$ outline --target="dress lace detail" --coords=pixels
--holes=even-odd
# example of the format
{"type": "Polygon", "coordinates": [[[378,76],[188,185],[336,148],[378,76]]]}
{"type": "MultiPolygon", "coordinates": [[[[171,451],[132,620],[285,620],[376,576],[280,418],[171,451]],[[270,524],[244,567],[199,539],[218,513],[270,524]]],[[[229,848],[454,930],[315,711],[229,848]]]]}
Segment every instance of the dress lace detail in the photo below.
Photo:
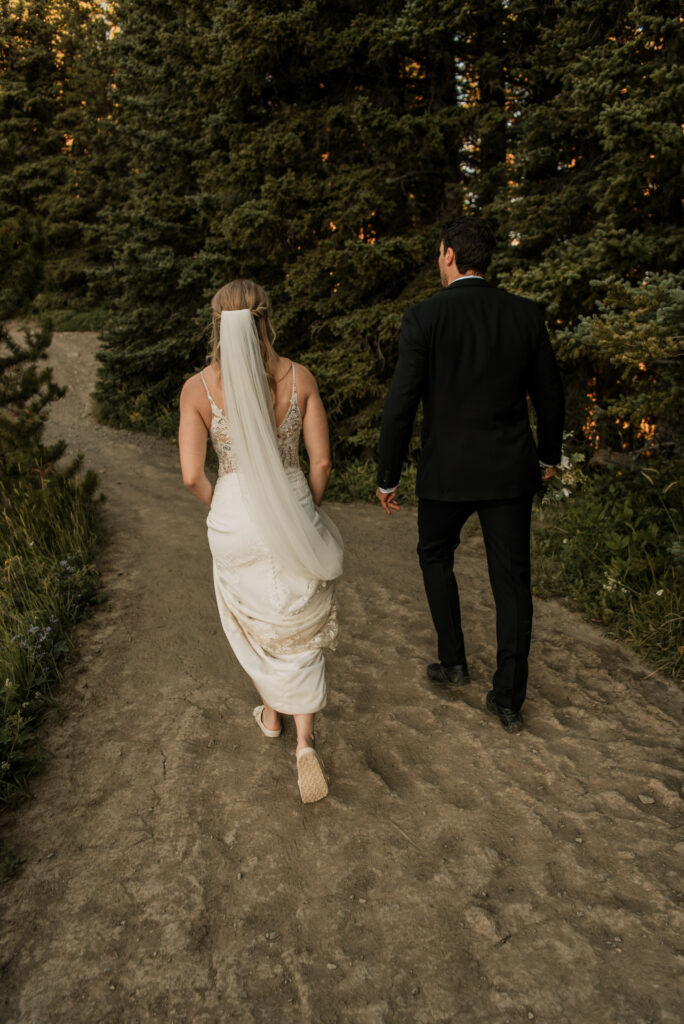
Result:
{"type": "MultiPolygon", "coordinates": [[[[294,362],[292,368],[292,395],[287,412],[277,431],[277,439],[280,456],[285,469],[299,469],[299,445],[302,423],[302,418],[298,403],[294,362]]],[[[224,413],[214,401],[202,372],[199,372],[211,406],[212,414],[210,429],[210,437],[219,462],[218,477],[238,471],[237,461],[234,455],[229,421],[224,413]]]]}
{"type": "Polygon", "coordinates": [[[264,651],[272,655],[281,655],[301,652],[303,650],[316,650],[326,648],[335,650],[339,630],[334,587],[324,582],[315,589],[319,591],[327,586],[331,589],[331,594],[326,617],[321,627],[312,635],[310,631],[304,632],[293,631],[284,636],[283,630],[274,627],[261,629],[257,635],[253,637],[264,651]]]}

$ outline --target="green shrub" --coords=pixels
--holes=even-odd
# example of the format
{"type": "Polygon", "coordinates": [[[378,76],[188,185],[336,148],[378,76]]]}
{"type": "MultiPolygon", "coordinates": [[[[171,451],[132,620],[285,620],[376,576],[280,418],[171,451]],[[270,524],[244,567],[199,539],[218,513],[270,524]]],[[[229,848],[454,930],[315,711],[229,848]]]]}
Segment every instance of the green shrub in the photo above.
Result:
{"type": "Polygon", "coordinates": [[[547,502],[541,506],[539,528],[533,531],[533,556],[537,592],[542,596],[567,597],[581,612],[607,626],[610,632],[631,642],[655,667],[675,677],[681,675],[684,652],[681,638],[684,607],[682,513],[681,461],[663,459],[658,461],[646,460],[624,467],[608,466],[587,475],[575,496],[559,502],[547,502]]]}

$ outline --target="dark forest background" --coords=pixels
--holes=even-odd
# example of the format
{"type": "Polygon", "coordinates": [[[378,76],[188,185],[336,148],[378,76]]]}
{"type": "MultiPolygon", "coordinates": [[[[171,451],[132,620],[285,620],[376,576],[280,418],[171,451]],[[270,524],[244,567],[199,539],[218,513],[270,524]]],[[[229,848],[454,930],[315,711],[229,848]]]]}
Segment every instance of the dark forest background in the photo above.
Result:
{"type": "Polygon", "coordinates": [[[381,407],[395,361],[401,312],[439,288],[436,264],[440,223],[465,211],[492,218],[500,240],[491,275],[498,284],[542,303],[569,394],[565,475],[546,496],[537,544],[538,588],[564,596],[648,649],[668,669],[681,664],[681,509],[683,242],[681,194],[683,85],[679,4],[669,0],[382,0],[372,5],[355,0],[212,0],[118,0],[0,0],[0,317],[47,317],[59,329],[98,329],[104,342],[96,400],[99,418],[112,425],[173,435],[181,382],[207,359],[210,296],[225,280],[248,275],[271,292],[279,350],[308,364],[317,376],[331,419],[337,496],[370,496],[381,407]]]}

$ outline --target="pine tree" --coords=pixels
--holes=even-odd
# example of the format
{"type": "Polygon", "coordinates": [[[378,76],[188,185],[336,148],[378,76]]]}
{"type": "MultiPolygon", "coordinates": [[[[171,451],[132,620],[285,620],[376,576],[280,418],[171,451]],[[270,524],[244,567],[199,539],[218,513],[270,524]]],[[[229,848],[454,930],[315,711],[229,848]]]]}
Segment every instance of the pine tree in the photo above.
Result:
{"type": "Polygon", "coordinates": [[[106,102],[107,80],[103,58],[106,36],[101,6],[94,0],[2,0],[0,8],[0,209],[0,317],[24,308],[43,288],[60,301],[84,290],[89,254],[84,251],[84,233],[95,221],[102,191],[95,138],[100,135],[99,122],[106,102]]]}
{"type": "Polygon", "coordinates": [[[684,444],[684,425],[681,414],[684,391],[684,340],[682,336],[684,317],[684,272],[646,274],[638,285],[613,276],[601,282],[604,293],[594,315],[583,317],[561,337],[561,348],[566,358],[589,366],[592,378],[602,384],[600,405],[593,408],[591,440],[605,448],[643,451],[670,456],[684,444]]]}
{"type": "MultiPolygon", "coordinates": [[[[678,7],[670,0],[615,0],[598,6],[590,0],[534,5],[512,0],[508,13],[520,42],[509,68],[509,186],[500,190],[492,208],[511,244],[500,251],[495,266],[500,282],[541,302],[545,306],[564,368],[568,389],[568,425],[578,438],[592,440],[594,429],[591,405],[609,406],[628,385],[620,377],[616,365],[588,347],[586,329],[580,341],[574,340],[573,329],[579,318],[594,315],[617,279],[637,285],[647,273],[668,272],[680,264],[684,237],[677,185],[683,145],[678,124],[681,101],[678,7]]],[[[626,436],[604,428],[601,443],[623,444],[626,436]]]]}
{"type": "Polygon", "coordinates": [[[261,5],[226,5],[224,17],[234,25],[241,9],[254,46],[233,31],[230,46],[222,46],[223,80],[233,82],[240,67],[249,91],[239,93],[229,142],[231,158],[224,166],[225,196],[219,237],[207,242],[230,256],[229,275],[247,273],[264,278],[272,290],[282,347],[313,366],[335,425],[333,433],[338,456],[372,456],[385,385],[393,367],[399,323],[407,289],[415,294],[435,290],[436,226],[448,200],[460,196],[460,138],[454,76],[453,31],[439,16],[439,5],[383,3],[374,6],[307,2],[293,9],[264,10],[261,5]],[[423,275],[427,259],[431,267],[427,279],[423,275]]]}
{"type": "Polygon", "coordinates": [[[100,244],[112,253],[110,263],[92,282],[111,304],[111,315],[103,331],[102,367],[96,393],[102,416],[115,425],[172,430],[180,386],[184,376],[201,363],[206,348],[203,327],[196,317],[206,283],[199,256],[206,232],[203,210],[197,192],[197,165],[203,159],[202,139],[213,111],[207,105],[216,71],[207,65],[206,50],[210,5],[202,2],[179,5],[167,0],[121,0],[116,9],[118,30],[111,43],[116,112],[110,145],[119,162],[121,180],[103,210],[100,244]]]}
{"type": "Polygon", "coordinates": [[[106,415],[118,423],[152,414],[151,396],[158,409],[175,400],[182,379],[201,359],[209,295],[230,277],[252,276],[271,289],[281,349],[309,361],[319,378],[337,428],[334,434],[342,454],[371,453],[384,385],[393,363],[398,326],[408,287],[415,296],[435,289],[436,223],[448,205],[460,208],[459,129],[454,73],[453,32],[436,3],[382,3],[370,11],[358,0],[340,5],[324,0],[262,4],[228,1],[212,7],[210,20],[193,6],[178,14],[160,4],[121,5],[121,135],[137,161],[131,201],[115,213],[121,241],[116,246],[115,272],[122,288],[98,392],[106,415]],[[171,39],[190,32],[175,19],[195,18],[192,49],[184,51],[183,85],[172,102],[167,83],[182,71],[149,67],[149,55],[166,24],[171,39]],[[173,209],[173,255],[154,249],[160,224],[151,212],[180,190],[186,200],[173,209]],[[164,95],[164,166],[154,176],[155,153],[146,140],[153,132],[154,115],[147,107],[164,95]],[[136,89],[149,99],[132,104],[136,89]],[[139,109],[146,110],[144,123],[134,120],[139,109]],[[421,277],[429,257],[430,279],[421,277]],[[175,284],[182,268],[183,289],[175,284]]]}
{"type": "Polygon", "coordinates": [[[66,444],[62,442],[47,446],[42,439],[47,406],[66,392],[54,382],[51,367],[39,368],[38,362],[44,358],[51,341],[52,331],[47,325],[39,332],[25,331],[23,344],[10,335],[4,325],[0,325],[0,497],[4,487],[19,479],[30,482],[31,473],[36,479],[44,469],[62,455],[66,444]]]}
{"type": "Polygon", "coordinates": [[[59,92],[55,69],[54,31],[50,19],[50,4],[42,0],[28,0],[21,2],[2,0],[0,38],[0,276],[0,320],[13,312],[35,294],[41,282],[43,256],[46,243],[45,228],[41,215],[45,196],[56,185],[60,172],[59,160],[61,141],[54,124],[59,101],[59,92]]]}
{"type": "MultiPolygon", "coordinates": [[[[401,310],[438,288],[434,266],[440,221],[465,209],[496,218],[502,241],[491,277],[545,304],[568,370],[571,426],[584,422],[588,381],[595,375],[590,354],[565,340],[579,317],[593,314],[612,274],[637,284],[645,272],[669,271],[681,255],[681,221],[676,190],[679,155],[676,17],[672,0],[613,0],[599,7],[589,0],[485,0],[481,3],[384,0],[370,10],[358,0],[314,0],[174,5],[164,0],[121,0],[114,48],[117,103],[114,150],[122,156],[120,193],[108,206],[103,243],[114,251],[111,266],[99,282],[115,300],[97,392],[104,416],[114,423],[172,430],[181,380],[204,360],[209,297],[226,279],[250,275],[271,290],[281,349],[311,364],[332,415],[337,457],[372,458],[385,386],[393,367],[401,310]]],[[[597,390],[615,388],[615,371],[598,357],[597,390]]]]}
{"type": "Polygon", "coordinates": [[[100,210],[115,185],[118,162],[111,141],[112,98],[109,59],[109,26],[100,0],[62,0],[58,5],[57,60],[56,72],[60,86],[60,104],[54,123],[61,140],[61,172],[58,185],[51,190],[45,201],[48,226],[48,246],[46,257],[44,304],[50,309],[54,302],[66,302],[72,305],[87,305],[88,279],[104,261],[107,255],[100,246],[96,227],[100,210]]]}
{"type": "MultiPolygon", "coordinates": [[[[500,267],[510,284],[542,300],[552,318],[563,326],[592,311],[603,279],[614,273],[635,283],[648,271],[672,270],[682,258],[682,215],[677,185],[683,150],[678,122],[682,99],[678,6],[671,0],[614,0],[597,6],[592,0],[569,3],[539,6],[547,11],[529,29],[529,44],[511,87],[513,108],[511,188],[500,195],[499,214],[517,244],[500,260],[500,267]]],[[[524,22],[530,5],[515,0],[510,7],[524,22]]]]}
{"type": "Polygon", "coordinates": [[[467,211],[487,217],[491,206],[506,181],[506,158],[509,130],[507,107],[510,73],[510,61],[516,24],[508,16],[505,0],[468,1],[455,5],[455,67],[459,100],[463,108],[463,125],[465,133],[463,168],[469,187],[464,201],[467,211]]]}

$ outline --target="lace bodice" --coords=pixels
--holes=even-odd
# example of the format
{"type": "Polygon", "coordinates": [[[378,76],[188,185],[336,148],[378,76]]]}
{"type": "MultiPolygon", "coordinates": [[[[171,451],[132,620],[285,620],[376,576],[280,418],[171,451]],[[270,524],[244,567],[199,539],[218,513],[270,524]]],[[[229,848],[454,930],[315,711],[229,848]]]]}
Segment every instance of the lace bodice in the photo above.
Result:
{"type": "MultiPolygon", "coordinates": [[[[302,418],[298,403],[296,385],[295,366],[293,361],[292,368],[292,395],[286,415],[278,428],[278,448],[285,469],[299,469],[299,444],[302,422],[302,418]]],[[[202,371],[200,375],[211,405],[212,415],[210,430],[210,437],[219,462],[219,476],[236,471],[238,467],[233,451],[229,420],[215,402],[210,392],[202,371]]]]}

